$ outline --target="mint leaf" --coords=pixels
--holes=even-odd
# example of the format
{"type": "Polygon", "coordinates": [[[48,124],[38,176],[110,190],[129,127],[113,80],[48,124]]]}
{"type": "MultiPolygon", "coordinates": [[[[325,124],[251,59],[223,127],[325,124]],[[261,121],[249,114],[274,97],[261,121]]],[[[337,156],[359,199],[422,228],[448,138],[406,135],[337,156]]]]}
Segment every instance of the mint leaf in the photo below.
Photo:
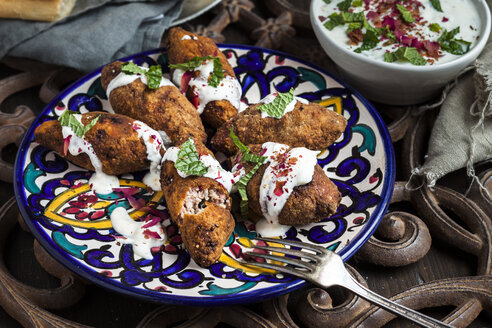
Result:
{"type": "Polygon", "coordinates": [[[162,78],[162,70],[160,65],[155,65],[151,66],[148,70],[141,67],[132,62],[125,62],[121,67],[122,72],[129,75],[138,74],[145,75],[147,79],[147,86],[151,89],[158,89],[160,85],[162,78]]]}
{"type": "Polygon", "coordinates": [[[455,39],[455,36],[460,32],[460,28],[458,27],[450,31],[444,30],[441,35],[437,40],[440,44],[442,50],[450,53],[456,55],[462,55],[470,50],[471,42],[466,41],[462,39],[455,39]]]}
{"type": "Polygon", "coordinates": [[[341,15],[337,13],[333,13],[328,17],[329,19],[323,24],[326,29],[331,30],[335,27],[339,25],[343,25],[345,23],[344,20],[341,15]]]}
{"type": "Polygon", "coordinates": [[[448,31],[445,29],[437,41],[440,43],[445,42],[451,41],[460,31],[460,27],[459,26],[454,29],[450,31],[448,31]]]}
{"type": "Polygon", "coordinates": [[[262,104],[257,107],[260,111],[265,113],[272,117],[281,118],[284,114],[286,108],[289,103],[294,100],[294,88],[292,88],[286,93],[279,93],[271,103],[266,104],[262,104]]]}
{"type": "Polygon", "coordinates": [[[223,78],[224,77],[223,68],[220,60],[219,57],[214,57],[214,62],[213,71],[212,75],[209,80],[209,85],[215,88],[219,86],[220,82],[223,78]]]}
{"type": "Polygon", "coordinates": [[[365,21],[365,17],[363,12],[353,13],[347,12],[343,12],[342,11],[341,16],[344,21],[344,23],[357,22],[361,22],[361,23],[365,21]]]}
{"type": "Polygon", "coordinates": [[[411,14],[404,6],[400,4],[396,4],[396,6],[401,15],[403,20],[408,23],[413,23],[415,20],[413,16],[411,14]]]}
{"type": "Polygon", "coordinates": [[[328,30],[332,30],[335,26],[342,25],[346,23],[360,22],[361,23],[365,21],[365,17],[363,12],[355,13],[345,12],[340,13],[342,14],[334,13],[327,17],[330,18],[323,24],[328,30]]]}
{"type": "Polygon", "coordinates": [[[343,1],[338,3],[337,6],[340,10],[344,12],[348,12],[348,11],[351,6],[352,0],[343,0],[343,1]]]}
{"type": "Polygon", "coordinates": [[[146,70],[145,70],[134,63],[132,62],[127,62],[123,64],[122,64],[121,68],[122,72],[129,75],[138,74],[145,74],[146,72],[146,70]]]}
{"type": "Polygon", "coordinates": [[[416,48],[412,47],[406,47],[405,50],[403,57],[407,60],[413,65],[422,66],[427,64],[427,60],[424,59],[419,53],[416,48]]]}
{"type": "Polygon", "coordinates": [[[185,63],[175,64],[169,64],[169,68],[182,70],[187,71],[192,71],[201,66],[204,61],[209,60],[213,60],[213,71],[210,77],[209,81],[209,85],[215,88],[219,86],[220,82],[224,78],[223,68],[219,57],[206,56],[204,57],[194,57],[189,61],[185,63]]]}
{"type": "Polygon", "coordinates": [[[253,168],[236,183],[237,188],[241,198],[240,207],[241,212],[241,216],[244,218],[248,218],[248,201],[247,192],[246,188],[250,180],[260,167],[261,167],[262,163],[257,163],[253,168]]]}
{"type": "Polygon", "coordinates": [[[455,55],[461,55],[469,51],[471,46],[471,42],[466,41],[462,39],[455,39],[455,36],[460,32],[460,28],[458,27],[450,31],[444,30],[440,36],[437,41],[440,43],[441,49],[455,55]]]}
{"type": "Polygon", "coordinates": [[[365,35],[364,36],[362,45],[358,48],[353,51],[360,54],[363,51],[371,49],[377,46],[377,45],[379,41],[379,37],[377,32],[373,30],[367,30],[365,35]]]}
{"type": "Polygon", "coordinates": [[[178,69],[186,71],[191,71],[197,68],[202,65],[203,61],[208,60],[213,60],[214,57],[208,56],[203,57],[199,57],[197,56],[188,61],[188,62],[176,64],[169,64],[169,68],[178,69]]]}
{"type": "Polygon", "coordinates": [[[431,5],[438,11],[440,12],[444,12],[443,11],[441,7],[440,0],[430,0],[431,5]]]}
{"type": "Polygon", "coordinates": [[[389,26],[385,26],[381,31],[384,36],[390,40],[395,41],[397,40],[395,35],[389,28],[389,26]]]}
{"type": "Polygon", "coordinates": [[[391,53],[392,52],[386,52],[384,55],[384,61],[387,62],[393,62],[397,60],[397,55],[396,57],[395,52],[391,53]]]}
{"type": "Polygon", "coordinates": [[[353,7],[362,7],[363,3],[363,0],[354,0],[352,4],[353,7]]]}
{"type": "Polygon", "coordinates": [[[349,33],[355,30],[363,28],[362,27],[362,23],[358,22],[353,22],[349,23],[347,30],[347,33],[349,33]]]}
{"type": "Polygon", "coordinates": [[[441,27],[440,25],[436,23],[433,23],[429,25],[429,29],[434,32],[440,32],[442,28],[441,27]]]}
{"type": "Polygon", "coordinates": [[[80,122],[77,119],[74,115],[75,114],[79,114],[66,109],[58,119],[59,123],[60,121],[61,126],[66,126],[71,128],[75,135],[76,135],[81,138],[96,124],[99,119],[100,115],[95,118],[86,126],[85,126],[80,122]]]}
{"type": "Polygon", "coordinates": [[[175,163],[175,168],[189,175],[193,175],[202,176],[208,172],[208,168],[200,161],[199,155],[196,150],[195,144],[191,138],[184,142],[181,146],[181,148],[178,153],[177,159],[175,163]]]}
{"type": "Polygon", "coordinates": [[[461,39],[454,39],[449,42],[445,44],[441,44],[441,49],[455,55],[462,55],[469,51],[469,50],[471,46],[471,42],[466,41],[461,39]]]}
{"type": "Polygon", "coordinates": [[[250,149],[240,141],[233,131],[233,127],[231,125],[230,132],[230,136],[234,144],[239,148],[242,153],[241,161],[247,161],[256,163],[252,170],[242,177],[236,184],[239,193],[241,198],[240,205],[241,215],[244,219],[248,217],[248,199],[246,189],[247,185],[249,181],[260,167],[265,161],[266,157],[250,153],[250,149]]]}
{"type": "Polygon", "coordinates": [[[233,130],[233,129],[232,125],[230,129],[230,134],[229,134],[233,142],[239,149],[242,153],[241,161],[247,161],[257,163],[263,163],[266,159],[266,157],[250,153],[250,149],[240,141],[240,140],[235,134],[233,130]]]}
{"type": "Polygon", "coordinates": [[[414,65],[421,66],[426,65],[427,61],[419,54],[416,48],[412,47],[400,47],[395,51],[391,53],[385,53],[384,58],[384,62],[393,62],[401,60],[405,60],[409,62],[414,65]]]}
{"type": "Polygon", "coordinates": [[[145,74],[147,78],[147,84],[150,89],[158,89],[160,85],[162,78],[162,70],[160,65],[153,65],[155,66],[151,66],[147,72],[145,72],[145,74]]]}
{"type": "Polygon", "coordinates": [[[97,116],[97,117],[92,120],[89,124],[84,127],[84,130],[83,135],[89,131],[98,121],[100,117],[100,115],[97,116]]]}
{"type": "Polygon", "coordinates": [[[329,4],[331,3],[331,0],[323,0],[324,3],[329,4]]]}

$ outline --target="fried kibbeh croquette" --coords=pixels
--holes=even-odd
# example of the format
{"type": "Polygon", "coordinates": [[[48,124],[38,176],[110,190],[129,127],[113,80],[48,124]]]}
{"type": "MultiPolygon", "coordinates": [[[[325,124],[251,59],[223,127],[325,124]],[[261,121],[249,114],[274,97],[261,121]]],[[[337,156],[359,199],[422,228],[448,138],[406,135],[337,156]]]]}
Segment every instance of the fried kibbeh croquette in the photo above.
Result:
{"type": "MultiPolygon", "coordinates": [[[[161,186],[171,218],[179,227],[184,246],[196,263],[203,267],[208,267],[217,261],[220,257],[224,246],[233,231],[235,224],[234,219],[230,212],[231,200],[227,191],[220,183],[211,178],[199,176],[189,176],[182,178],[174,166],[174,162],[167,160],[162,163],[161,176],[161,186]]],[[[197,152],[203,154],[214,155],[202,144],[195,141],[197,152]]]]}
{"type": "MultiPolygon", "coordinates": [[[[341,195],[337,187],[326,175],[322,168],[316,163],[311,182],[306,184],[294,187],[293,190],[279,214],[278,221],[281,225],[300,226],[318,222],[325,218],[329,217],[335,213],[341,201],[341,195]]],[[[260,201],[260,188],[264,174],[269,164],[265,162],[256,172],[248,182],[246,189],[248,200],[248,205],[251,210],[254,217],[263,217],[260,201]]],[[[259,155],[262,150],[262,145],[252,145],[249,147],[252,153],[259,155]]],[[[248,173],[255,165],[255,163],[247,162],[241,162],[248,173]]],[[[236,162],[238,154],[231,159],[232,162],[236,162]]]]}
{"type": "Polygon", "coordinates": [[[244,144],[261,144],[268,141],[276,142],[288,145],[294,147],[305,147],[312,150],[318,150],[323,149],[334,143],[338,139],[345,129],[347,125],[347,120],[341,115],[318,104],[309,102],[307,104],[297,101],[293,110],[287,113],[279,119],[270,117],[262,118],[262,112],[257,108],[261,103],[251,105],[244,111],[232,118],[225,124],[221,126],[211,140],[211,145],[216,151],[220,151],[228,155],[233,155],[237,149],[229,135],[232,126],[235,133],[244,144]]]}
{"type": "MultiPolygon", "coordinates": [[[[192,138],[205,142],[207,137],[201,119],[195,108],[179,90],[173,85],[166,85],[162,86],[157,89],[151,89],[139,79],[127,84],[113,89],[108,97],[111,105],[115,113],[122,114],[141,121],[157,131],[164,131],[173,144],[179,144],[191,137],[192,138]]],[[[111,81],[121,73],[121,67],[124,62],[116,61],[104,67],[101,74],[101,83],[104,90],[106,91],[111,81]]]]}
{"type": "MultiPolygon", "coordinates": [[[[137,171],[149,168],[150,163],[147,159],[147,152],[145,144],[138,134],[132,127],[134,120],[128,117],[121,115],[102,112],[90,112],[82,115],[81,122],[86,125],[99,116],[96,124],[84,134],[84,140],[91,144],[95,153],[102,165],[102,171],[107,174],[112,175],[118,175],[137,171]]],[[[69,161],[79,166],[87,169],[93,171],[95,170],[88,155],[85,152],[75,156],[68,151],[64,151],[64,140],[62,132],[62,126],[58,120],[50,120],[43,123],[37,127],[34,133],[34,141],[57,152],[69,161]]]]}
{"type": "MultiPolygon", "coordinates": [[[[173,77],[173,81],[181,86],[181,91],[185,93],[188,98],[198,109],[204,122],[214,128],[218,128],[232,117],[238,113],[241,94],[241,87],[237,80],[233,69],[225,56],[211,39],[187,31],[181,28],[177,27],[171,29],[168,34],[167,40],[168,58],[170,64],[180,64],[185,63],[197,57],[203,57],[210,56],[219,58],[222,66],[224,77],[217,88],[223,88],[225,93],[231,95],[233,91],[235,96],[230,99],[225,99],[219,95],[214,96],[216,89],[206,95],[199,94],[200,90],[193,86],[186,80],[185,75],[177,82],[173,77]],[[207,98],[211,100],[200,105],[200,98],[203,102],[207,98]],[[226,80],[231,78],[235,80],[226,80]]],[[[200,72],[196,70],[192,72],[191,79],[198,78],[200,72]]],[[[171,76],[174,76],[174,69],[171,69],[171,76]]]]}

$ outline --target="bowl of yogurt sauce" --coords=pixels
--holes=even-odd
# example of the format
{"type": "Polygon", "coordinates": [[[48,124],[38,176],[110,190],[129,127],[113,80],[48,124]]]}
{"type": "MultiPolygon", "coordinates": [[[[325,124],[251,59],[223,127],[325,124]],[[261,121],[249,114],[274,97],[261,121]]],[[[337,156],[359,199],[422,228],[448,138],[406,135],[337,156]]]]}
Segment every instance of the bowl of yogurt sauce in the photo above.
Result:
{"type": "Polygon", "coordinates": [[[438,97],[444,86],[456,77],[464,68],[473,63],[485,46],[491,30],[491,14],[485,0],[312,0],[310,13],[313,29],[321,45],[327,54],[338,66],[341,76],[370,99],[378,102],[395,105],[412,105],[426,102],[438,97]]]}

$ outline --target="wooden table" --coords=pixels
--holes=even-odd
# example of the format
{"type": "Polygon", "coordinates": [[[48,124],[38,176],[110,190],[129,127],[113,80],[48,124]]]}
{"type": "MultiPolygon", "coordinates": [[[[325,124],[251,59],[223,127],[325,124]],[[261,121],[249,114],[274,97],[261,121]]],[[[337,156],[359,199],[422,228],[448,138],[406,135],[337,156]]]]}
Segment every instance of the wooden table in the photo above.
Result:
{"type": "MultiPolygon", "coordinates": [[[[457,327],[492,327],[492,230],[491,226],[492,202],[475,184],[465,198],[463,194],[470,182],[462,169],[440,180],[433,192],[425,187],[412,191],[405,188],[411,169],[423,161],[430,130],[438,108],[415,117],[413,108],[392,107],[375,104],[387,123],[393,140],[397,159],[397,182],[390,210],[375,235],[348,263],[358,279],[380,294],[400,300],[405,304],[437,317],[451,316],[457,327]]],[[[0,327],[79,327],[83,325],[99,327],[170,327],[181,321],[180,327],[341,327],[351,326],[380,327],[393,317],[336,287],[325,291],[311,286],[263,303],[225,308],[180,308],[144,302],[117,294],[80,280],[51,259],[16,222],[18,214],[14,200],[11,207],[0,220],[0,249],[3,256],[0,262],[0,327]]],[[[182,26],[215,38],[219,42],[254,44],[282,50],[322,66],[337,75],[336,68],[319,47],[306,17],[307,1],[270,0],[266,1],[229,0],[225,2],[215,11],[182,26]],[[288,14],[281,10],[296,2],[288,14]]],[[[50,67],[7,57],[0,66],[0,121],[2,158],[12,164],[16,151],[15,143],[33,118],[28,109],[37,115],[59,88],[81,74],[70,70],[54,71],[50,67]]],[[[0,166],[0,203],[5,205],[14,194],[7,165],[0,166]]],[[[476,168],[484,185],[492,192],[492,164],[480,163],[476,168]]],[[[409,327],[409,322],[398,319],[389,322],[388,327],[409,327]]]]}

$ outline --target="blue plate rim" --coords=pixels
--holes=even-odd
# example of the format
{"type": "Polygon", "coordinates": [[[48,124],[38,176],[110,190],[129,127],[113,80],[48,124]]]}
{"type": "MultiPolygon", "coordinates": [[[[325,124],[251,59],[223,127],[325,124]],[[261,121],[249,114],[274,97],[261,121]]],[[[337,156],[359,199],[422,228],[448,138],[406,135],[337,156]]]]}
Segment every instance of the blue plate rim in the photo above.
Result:
{"type": "MultiPolygon", "coordinates": [[[[23,186],[23,168],[26,157],[26,152],[32,140],[35,127],[37,127],[42,116],[47,113],[66,95],[88,80],[101,73],[103,66],[87,74],[67,87],[50,102],[35,119],[26,133],[17,152],[14,168],[14,192],[18,204],[22,204],[19,208],[22,217],[28,228],[43,247],[49,254],[75,274],[99,286],[110,290],[116,293],[158,303],[198,306],[216,306],[248,303],[261,301],[291,292],[306,285],[306,281],[299,279],[294,280],[290,283],[280,284],[258,290],[248,291],[238,294],[223,296],[181,296],[127,287],[117,282],[78,265],[72,258],[61,252],[51,239],[46,236],[45,232],[38,229],[27,210],[26,197],[23,186]]],[[[351,91],[356,98],[363,104],[377,125],[383,144],[386,157],[385,169],[386,173],[382,187],[383,192],[380,201],[363,230],[350,241],[351,247],[345,247],[338,253],[345,262],[367,241],[377,228],[389,205],[393,192],[395,177],[395,157],[390,135],[380,115],[370,102],[361,95],[357,90],[317,65],[283,52],[254,46],[225,43],[217,45],[221,48],[248,50],[259,50],[268,55],[277,55],[300,63],[321,72],[351,91]]],[[[130,59],[167,51],[164,47],[145,51],[124,57],[118,60],[126,61],[130,59]]]]}

